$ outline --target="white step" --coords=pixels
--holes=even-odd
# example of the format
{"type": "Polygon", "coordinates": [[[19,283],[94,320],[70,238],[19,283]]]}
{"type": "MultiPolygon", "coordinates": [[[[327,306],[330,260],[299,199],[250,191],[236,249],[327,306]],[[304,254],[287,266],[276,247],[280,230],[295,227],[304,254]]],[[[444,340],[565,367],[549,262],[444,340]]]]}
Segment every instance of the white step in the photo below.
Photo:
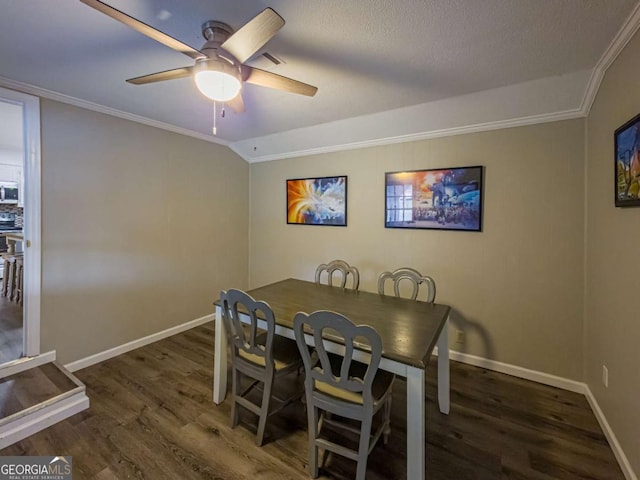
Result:
{"type": "MultiPolygon", "coordinates": [[[[4,417],[0,418],[0,450],[48,427],[88,408],[89,408],[89,399],[86,394],[86,387],[70,372],[63,366],[54,361],[49,364],[30,366],[34,369],[46,369],[51,373],[53,367],[66,378],[67,385],[64,390],[52,394],[42,401],[35,403],[35,401],[22,410],[14,411],[10,408],[1,408],[0,412],[7,412],[4,417]]],[[[13,381],[17,382],[29,377],[28,369],[23,368],[18,372],[0,379],[0,384],[13,381]]],[[[10,398],[13,393],[13,388],[7,388],[4,393],[4,401],[8,402],[16,399],[18,397],[10,398]]],[[[34,372],[34,377],[38,372],[34,372]]]]}

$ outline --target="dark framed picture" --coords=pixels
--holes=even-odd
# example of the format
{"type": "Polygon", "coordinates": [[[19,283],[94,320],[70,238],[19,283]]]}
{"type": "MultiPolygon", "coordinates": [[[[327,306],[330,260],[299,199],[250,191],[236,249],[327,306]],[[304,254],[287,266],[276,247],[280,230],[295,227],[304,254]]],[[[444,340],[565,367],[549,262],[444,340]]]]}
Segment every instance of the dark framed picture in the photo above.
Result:
{"type": "Polygon", "coordinates": [[[410,171],[406,172],[391,172],[385,174],[385,228],[395,228],[428,229],[474,231],[478,232],[482,230],[483,197],[483,166],[472,166],[471,167],[449,168],[410,171]]]}
{"type": "Polygon", "coordinates": [[[638,115],[614,131],[615,154],[615,207],[640,206],[640,115],[638,115]]]}
{"type": "Polygon", "coordinates": [[[290,179],[286,180],[287,196],[287,224],[338,226],[347,226],[347,176],[326,177],[297,179],[290,179]]]}

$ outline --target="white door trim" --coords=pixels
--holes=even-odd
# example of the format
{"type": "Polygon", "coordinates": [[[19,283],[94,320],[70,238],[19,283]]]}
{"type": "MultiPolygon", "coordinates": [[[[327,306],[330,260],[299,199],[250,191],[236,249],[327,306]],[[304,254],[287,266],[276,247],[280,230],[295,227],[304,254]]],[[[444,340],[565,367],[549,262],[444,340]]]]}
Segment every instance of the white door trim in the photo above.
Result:
{"type": "Polygon", "coordinates": [[[23,351],[25,356],[32,357],[40,354],[40,333],[41,259],[41,146],[40,123],[40,102],[38,97],[0,87],[0,99],[23,106],[24,130],[24,186],[24,246],[25,254],[24,277],[24,320],[23,325],[24,339],[23,351]]]}

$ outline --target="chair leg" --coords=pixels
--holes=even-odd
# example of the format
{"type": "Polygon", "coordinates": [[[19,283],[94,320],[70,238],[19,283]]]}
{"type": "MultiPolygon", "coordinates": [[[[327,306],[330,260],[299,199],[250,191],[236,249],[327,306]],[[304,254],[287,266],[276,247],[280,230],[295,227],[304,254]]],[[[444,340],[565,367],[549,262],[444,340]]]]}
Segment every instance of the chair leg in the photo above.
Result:
{"type": "Polygon", "coordinates": [[[236,400],[238,393],[240,378],[240,372],[236,369],[232,367],[232,393],[231,398],[232,402],[231,409],[231,427],[234,428],[238,425],[239,420],[239,416],[238,405],[236,400]]]}
{"type": "Polygon", "coordinates": [[[269,407],[270,403],[272,386],[273,382],[273,377],[270,379],[266,378],[264,382],[264,388],[262,401],[258,424],[257,434],[256,439],[256,444],[261,447],[263,443],[266,424],[269,414],[269,407]]]}
{"type": "Polygon", "coordinates": [[[309,473],[312,478],[317,478],[319,474],[318,459],[318,449],[316,445],[316,440],[318,436],[318,408],[313,405],[311,399],[307,399],[308,427],[309,457],[309,473]]]}
{"type": "Polygon", "coordinates": [[[391,430],[390,423],[391,405],[392,399],[391,394],[387,400],[386,400],[384,408],[384,417],[383,438],[383,444],[387,446],[391,430]]]}
{"type": "Polygon", "coordinates": [[[362,421],[359,445],[357,467],[356,480],[365,480],[366,471],[367,467],[368,453],[371,434],[372,421],[372,417],[370,414],[362,421]]]}

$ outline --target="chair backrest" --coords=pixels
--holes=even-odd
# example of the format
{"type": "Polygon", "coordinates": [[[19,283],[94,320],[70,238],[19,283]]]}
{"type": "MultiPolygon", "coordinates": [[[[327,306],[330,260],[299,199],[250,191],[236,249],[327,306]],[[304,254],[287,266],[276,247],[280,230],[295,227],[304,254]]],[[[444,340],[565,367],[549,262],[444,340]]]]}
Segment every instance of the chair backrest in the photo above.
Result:
{"type": "Polygon", "coordinates": [[[221,291],[220,298],[222,306],[222,319],[232,353],[232,362],[247,361],[259,366],[263,366],[269,371],[274,369],[275,365],[272,352],[272,348],[275,332],[275,316],[269,305],[263,301],[257,301],[243,290],[231,289],[227,291],[221,291]],[[266,335],[261,335],[258,326],[258,320],[264,320],[266,324],[266,335]],[[248,317],[249,322],[241,322],[241,315],[248,317]]]}
{"type": "MultiPolygon", "coordinates": [[[[319,393],[318,385],[323,385],[320,395],[332,390],[342,391],[347,393],[334,396],[340,399],[359,394],[362,396],[362,404],[367,408],[372,408],[373,400],[371,387],[380,363],[382,348],[382,344],[379,334],[369,325],[354,325],[347,317],[335,312],[322,310],[308,315],[300,311],[294,318],[294,334],[302,357],[306,372],[305,384],[307,392],[319,393]],[[356,344],[360,349],[364,346],[370,350],[371,358],[366,368],[354,368],[353,354],[356,344]],[[345,351],[342,357],[333,354],[330,356],[325,348],[323,337],[330,338],[332,342],[337,341],[344,344],[345,351]],[[305,332],[313,339],[311,345],[315,350],[319,362],[315,362],[305,342],[305,332]]],[[[356,366],[363,367],[359,362],[356,366]]]]}
{"type": "Polygon", "coordinates": [[[348,263],[342,260],[334,260],[326,264],[322,264],[317,267],[315,274],[315,282],[320,285],[321,281],[322,272],[327,272],[328,278],[328,285],[333,286],[333,274],[337,271],[341,273],[341,280],[340,287],[345,288],[347,283],[348,275],[350,274],[352,278],[352,290],[358,290],[359,286],[359,272],[357,268],[349,265],[348,263]]]}
{"type": "Polygon", "coordinates": [[[420,286],[424,284],[427,290],[426,301],[430,303],[434,302],[436,293],[436,284],[432,277],[422,275],[419,271],[408,267],[403,267],[391,272],[386,271],[380,274],[378,281],[378,293],[385,296],[385,282],[390,279],[393,283],[394,293],[396,297],[401,297],[400,286],[405,280],[412,286],[412,293],[408,298],[416,300],[419,292],[420,286]]]}

